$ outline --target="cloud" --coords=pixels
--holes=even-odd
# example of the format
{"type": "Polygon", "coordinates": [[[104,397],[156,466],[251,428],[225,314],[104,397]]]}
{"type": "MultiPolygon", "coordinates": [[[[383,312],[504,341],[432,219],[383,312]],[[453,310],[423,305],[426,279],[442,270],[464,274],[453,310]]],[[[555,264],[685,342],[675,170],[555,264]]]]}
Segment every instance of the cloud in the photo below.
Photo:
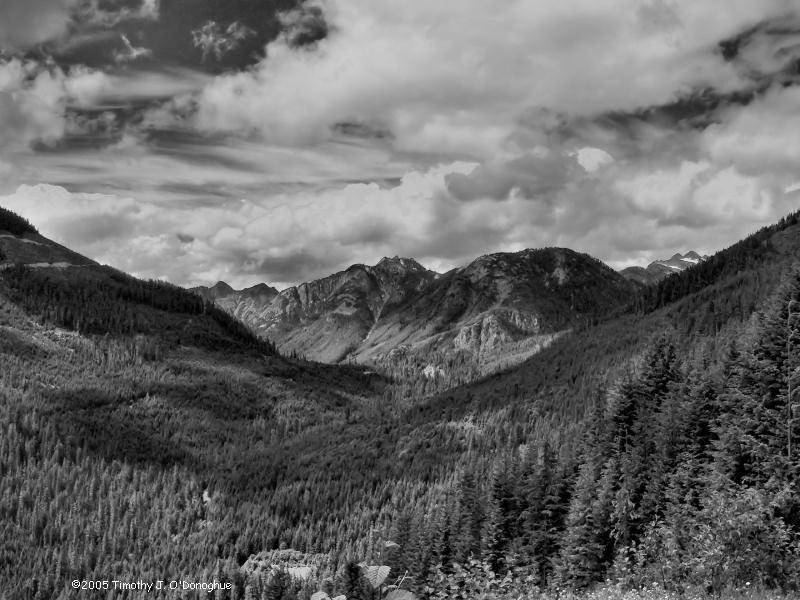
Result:
{"type": "Polygon", "coordinates": [[[493,213],[490,201],[464,211],[461,202],[446,195],[444,177],[447,173],[468,171],[473,166],[460,163],[433,168],[425,172],[409,172],[395,188],[382,188],[374,184],[350,184],[338,190],[302,191],[228,203],[210,203],[190,207],[183,203],[165,204],[117,195],[71,193],[59,186],[22,186],[13,194],[0,198],[0,203],[34,221],[43,233],[97,260],[146,277],[164,277],[182,284],[209,283],[223,278],[237,285],[247,285],[264,280],[282,286],[325,275],[356,262],[377,262],[383,255],[400,252],[439,264],[443,253],[451,263],[475,252],[483,244],[501,242],[507,222],[493,213]]]}
{"type": "Polygon", "coordinates": [[[218,61],[227,53],[237,48],[241,43],[255,32],[237,21],[232,22],[224,30],[217,22],[209,20],[201,27],[191,32],[194,46],[202,50],[202,58],[204,63],[212,54],[218,61]]]}
{"type": "Polygon", "coordinates": [[[735,166],[739,171],[752,175],[767,173],[779,173],[787,176],[796,175],[800,157],[800,141],[794,133],[800,124],[800,88],[775,86],[763,96],[748,106],[728,109],[718,123],[708,128],[703,135],[704,150],[718,163],[735,166]]]}
{"type": "Polygon", "coordinates": [[[67,114],[68,107],[79,107],[93,104],[108,86],[105,74],[85,69],[74,69],[70,74],[51,64],[14,58],[0,63],[0,176],[0,192],[11,189],[31,175],[32,171],[20,155],[27,154],[34,144],[52,145],[61,140],[75,123],[67,114]]]}
{"type": "Polygon", "coordinates": [[[476,163],[457,162],[407,172],[395,187],[382,187],[373,183],[353,183],[337,188],[300,188],[233,201],[189,203],[156,194],[133,198],[120,194],[71,193],[54,186],[23,186],[10,196],[0,198],[0,203],[34,221],[43,233],[102,262],[145,277],[165,278],[183,285],[209,284],[224,279],[239,288],[263,281],[281,287],[324,276],[355,263],[375,263],[384,255],[414,256],[429,267],[442,271],[461,265],[488,251],[517,251],[527,247],[564,246],[593,254],[617,267],[649,261],[690,249],[712,253],[790,211],[796,199],[788,192],[766,188],[762,178],[744,175],[730,167],[687,161],[677,167],[656,170],[637,164],[610,163],[562,186],[554,185],[548,198],[511,193],[500,205],[489,195],[464,201],[450,192],[452,178],[476,173],[476,163]]]}
{"type": "Polygon", "coordinates": [[[417,0],[389,5],[362,0],[328,0],[309,4],[322,12],[331,31],[311,49],[295,49],[289,33],[268,44],[266,58],[251,71],[219,77],[198,96],[197,127],[212,131],[258,131],[272,140],[300,144],[328,139],[332,127],[341,122],[360,122],[392,132],[398,149],[436,153],[454,151],[465,139],[474,155],[491,156],[528,109],[552,106],[571,116],[594,115],[608,111],[628,111],[668,102],[695,89],[737,90],[751,83],[737,66],[725,60],[716,43],[752,24],[790,9],[789,1],[773,0],[756,4],[744,1],[664,2],[571,0],[555,6],[518,1],[508,2],[502,10],[479,0],[446,0],[435,4],[417,0]]]}
{"type": "Polygon", "coordinates": [[[15,59],[0,64],[0,128],[3,132],[0,151],[25,146],[35,141],[49,143],[61,138],[65,129],[65,108],[69,105],[91,105],[107,87],[107,80],[104,74],[83,69],[76,69],[68,74],[53,65],[15,59]]]}
{"type": "Polygon", "coordinates": [[[602,149],[590,147],[584,147],[577,150],[574,154],[579,165],[587,172],[594,172],[603,167],[614,162],[613,157],[602,149]]]}
{"type": "Polygon", "coordinates": [[[0,49],[13,50],[26,50],[38,44],[49,41],[60,36],[66,32],[70,21],[70,10],[77,5],[78,0],[3,0],[0,4],[0,49]]]}
{"type": "Polygon", "coordinates": [[[528,199],[534,198],[543,199],[552,197],[553,193],[561,191],[569,182],[576,179],[581,168],[576,157],[538,148],[531,152],[504,162],[500,161],[487,162],[479,166],[468,174],[457,173],[446,176],[447,190],[458,199],[466,201],[488,198],[496,200],[505,200],[512,191],[528,199]]]}
{"type": "Polygon", "coordinates": [[[123,44],[123,48],[114,52],[114,61],[119,64],[122,63],[133,62],[140,58],[152,56],[152,51],[143,47],[136,47],[132,45],[129,39],[126,35],[120,35],[123,44]]]}
{"type": "Polygon", "coordinates": [[[113,27],[124,21],[133,20],[158,20],[160,13],[160,0],[84,0],[80,6],[78,14],[82,22],[95,26],[100,26],[108,28],[113,27]]]}
{"type": "Polygon", "coordinates": [[[35,64],[15,59],[0,65],[0,128],[3,132],[1,149],[23,146],[35,140],[51,141],[61,136],[64,128],[64,121],[60,109],[64,91],[59,73],[40,69],[35,64]]]}
{"type": "MultiPolygon", "coordinates": [[[[262,281],[284,286],[387,255],[413,256],[434,269],[445,270],[488,252],[554,245],[586,251],[617,266],[648,261],[691,249],[710,253],[795,208],[799,148],[791,134],[800,127],[800,97],[787,69],[799,55],[790,0],[707,0],[569,0],[556,5],[509,0],[500,7],[478,0],[378,3],[367,0],[312,0],[278,17],[284,31],[266,46],[265,57],[252,67],[216,76],[157,64],[157,52],[147,61],[124,63],[140,51],[128,40],[124,57],[100,70],[58,67],[14,59],[0,65],[0,175],[15,192],[0,200],[27,216],[47,234],[103,262],[146,277],[162,277],[188,285],[226,280],[238,287],[262,281]],[[20,182],[46,182],[52,185],[17,187],[20,182]],[[32,149],[50,143],[47,153],[32,149]]],[[[245,16],[231,15],[196,31],[196,41],[207,57],[247,51],[255,36],[234,52],[231,45],[243,40],[245,16]]],[[[149,5],[125,1],[115,6],[138,11],[149,5]]]]}
{"type": "Polygon", "coordinates": [[[283,30],[283,39],[290,47],[301,47],[305,48],[325,38],[329,32],[329,26],[325,19],[322,9],[308,2],[304,2],[297,8],[278,14],[283,30]]]}

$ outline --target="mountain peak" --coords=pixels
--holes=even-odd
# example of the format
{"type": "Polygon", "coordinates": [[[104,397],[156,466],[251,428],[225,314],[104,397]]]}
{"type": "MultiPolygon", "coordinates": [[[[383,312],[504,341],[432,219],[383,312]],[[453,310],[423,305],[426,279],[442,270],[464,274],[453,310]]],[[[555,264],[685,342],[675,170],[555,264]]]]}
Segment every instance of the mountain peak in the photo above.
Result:
{"type": "Polygon", "coordinates": [[[279,294],[277,289],[264,283],[259,283],[248,288],[243,289],[239,293],[243,298],[260,299],[265,301],[270,300],[279,294]]]}
{"type": "Polygon", "coordinates": [[[241,291],[246,292],[259,292],[273,290],[275,289],[265,283],[259,283],[247,288],[241,291]]]}
{"type": "Polygon", "coordinates": [[[234,292],[234,289],[230,285],[223,281],[218,281],[215,285],[210,288],[210,290],[219,294],[224,294],[226,295],[234,292]]]}
{"type": "Polygon", "coordinates": [[[374,266],[369,268],[376,272],[392,277],[413,275],[414,276],[436,276],[437,274],[429,270],[414,259],[403,257],[395,256],[393,257],[384,257],[374,266]]]}
{"type": "Polygon", "coordinates": [[[418,263],[415,259],[411,258],[400,257],[396,255],[393,257],[383,257],[375,266],[375,268],[386,267],[392,268],[416,271],[426,270],[423,266],[418,263]]]}
{"type": "Polygon", "coordinates": [[[646,267],[629,267],[621,271],[621,274],[630,280],[646,285],[657,283],[671,274],[680,272],[697,264],[707,259],[709,256],[702,256],[692,249],[684,254],[676,253],[668,259],[662,259],[654,261],[646,267]]]}

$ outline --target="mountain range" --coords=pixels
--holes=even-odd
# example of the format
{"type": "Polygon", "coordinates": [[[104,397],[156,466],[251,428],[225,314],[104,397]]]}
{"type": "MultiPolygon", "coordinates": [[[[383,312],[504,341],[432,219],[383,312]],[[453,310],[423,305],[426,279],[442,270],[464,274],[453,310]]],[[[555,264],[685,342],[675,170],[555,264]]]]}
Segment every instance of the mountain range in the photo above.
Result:
{"type": "MultiPolygon", "coordinates": [[[[559,247],[481,256],[466,266],[441,274],[428,270],[412,258],[384,258],[374,266],[358,264],[336,274],[280,291],[263,283],[238,291],[224,282],[191,290],[249,327],[257,335],[274,343],[280,352],[326,363],[353,362],[369,364],[412,361],[428,378],[444,371],[455,359],[473,365],[473,377],[518,363],[537,353],[570,330],[592,324],[626,308],[641,285],[652,285],[707,258],[691,252],[651,263],[646,269],[635,267],[616,272],[590,256],[559,247]]],[[[16,235],[0,232],[0,260],[42,268],[71,269],[90,266],[95,272],[104,269],[98,264],[44,237],[31,228],[16,235]]]]}
{"type": "MultiPolygon", "coordinates": [[[[653,285],[708,258],[692,251],[654,262],[646,267],[629,267],[618,273],[590,256],[559,247],[481,256],[466,266],[441,274],[428,270],[412,258],[386,257],[374,266],[356,264],[339,273],[280,291],[263,283],[238,291],[222,281],[211,287],[196,287],[193,291],[216,304],[277,345],[282,352],[328,363],[347,361],[374,363],[414,355],[436,356],[447,360],[459,355],[474,363],[480,373],[517,363],[541,350],[569,329],[593,323],[624,308],[640,285],[653,285]]],[[[424,370],[429,374],[443,367],[430,360],[424,370]]]]}
{"type": "Polygon", "coordinates": [[[430,271],[411,258],[384,258],[374,266],[358,264],[336,274],[278,292],[264,284],[236,292],[223,281],[210,288],[194,288],[195,292],[233,314],[262,336],[272,340],[282,352],[324,362],[351,361],[369,363],[406,355],[465,354],[485,371],[497,365],[518,362],[542,349],[567,330],[594,322],[629,303],[636,287],[620,274],[590,256],[560,247],[481,256],[466,266],[441,274],[430,271]]]}
{"type": "Polygon", "coordinates": [[[628,279],[643,285],[651,285],[656,283],[675,273],[683,271],[707,259],[709,256],[702,256],[694,251],[690,251],[685,254],[676,253],[671,258],[663,260],[657,260],[651,263],[646,267],[632,266],[622,270],[621,274],[628,279]]]}

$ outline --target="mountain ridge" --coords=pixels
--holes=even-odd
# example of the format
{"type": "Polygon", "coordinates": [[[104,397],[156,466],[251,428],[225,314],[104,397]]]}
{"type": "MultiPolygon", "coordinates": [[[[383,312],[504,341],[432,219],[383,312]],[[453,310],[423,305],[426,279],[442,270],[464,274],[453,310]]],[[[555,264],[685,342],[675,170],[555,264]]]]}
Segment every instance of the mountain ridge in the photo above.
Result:
{"type": "Polygon", "coordinates": [[[656,284],[665,278],[671,275],[685,270],[710,258],[706,255],[702,256],[692,249],[684,254],[676,253],[668,259],[659,259],[652,262],[646,267],[636,266],[632,266],[621,270],[620,273],[628,279],[638,284],[646,286],[656,284]]]}
{"type": "Polygon", "coordinates": [[[355,264],[336,274],[289,288],[259,302],[246,299],[243,292],[230,291],[219,297],[217,287],[193,289],[243,320],[260,335],[270,338],[283,352],[296,353],[325,362],[353,361],[371,363],[406,353],[467,353],[484,371],[514,358],[518,360],[540,350],[569,328],[595,321],[632,299],[633,284],[594,257],[563,248],[546,248],[488,254],[443,274],[430,271],[411,258],[384,257],[375,265],[355,264]]]}

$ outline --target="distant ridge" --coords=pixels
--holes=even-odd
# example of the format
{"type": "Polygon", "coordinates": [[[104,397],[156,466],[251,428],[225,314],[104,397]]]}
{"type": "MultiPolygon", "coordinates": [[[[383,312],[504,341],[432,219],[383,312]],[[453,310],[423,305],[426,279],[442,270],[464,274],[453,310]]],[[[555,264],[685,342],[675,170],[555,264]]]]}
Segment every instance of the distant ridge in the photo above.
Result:
{"type": "MultiPolygon", "coordinates": [[[[271,344],[255,336],[249,329],[218,307],[177,286],[161,281],[145,281],[98,263],[43,236],[29,222],[10,211],[0,208],[0,294],[38,321],[87,335],[142,336],[148,338],[147,347],[171,348],[188,345],[212,349],[221,348],[252,351],[263,356],[275,354],[271,344]]],[[[222,283],[217,291],[225,290],[222,283]]]]}
{"type": "Polygon", "coordinates": [[[459,355],[484,373],[520,361],[543,349],[565,331],[597,321],[630,302],[635,286],[597,259],[562,247],[483,255],[466,266],[443,274],[432,272],[411,258],[385,257],[374,266],[355,264],[339,273],[278,292],[266,285],[258,298],[248,290],[236,291],[222,283],[194,290],[242,320],[261,335],[273,341],[284,353],[295,353],[323,362],[351,361],[372,363],[409,356],[436,356],[445,361],[459,355]]]}
{"type": "Polygon", "coordinates": [[[627,279],[643,285],[652,285],[675,273],[683,271],[708,259],[708,256],[702,256],[694,251],[690,251],[685,254],[676,253],[669,259],[656,260],[645,267],[634,266],[623,269],[620,273],[627,279]]]}

